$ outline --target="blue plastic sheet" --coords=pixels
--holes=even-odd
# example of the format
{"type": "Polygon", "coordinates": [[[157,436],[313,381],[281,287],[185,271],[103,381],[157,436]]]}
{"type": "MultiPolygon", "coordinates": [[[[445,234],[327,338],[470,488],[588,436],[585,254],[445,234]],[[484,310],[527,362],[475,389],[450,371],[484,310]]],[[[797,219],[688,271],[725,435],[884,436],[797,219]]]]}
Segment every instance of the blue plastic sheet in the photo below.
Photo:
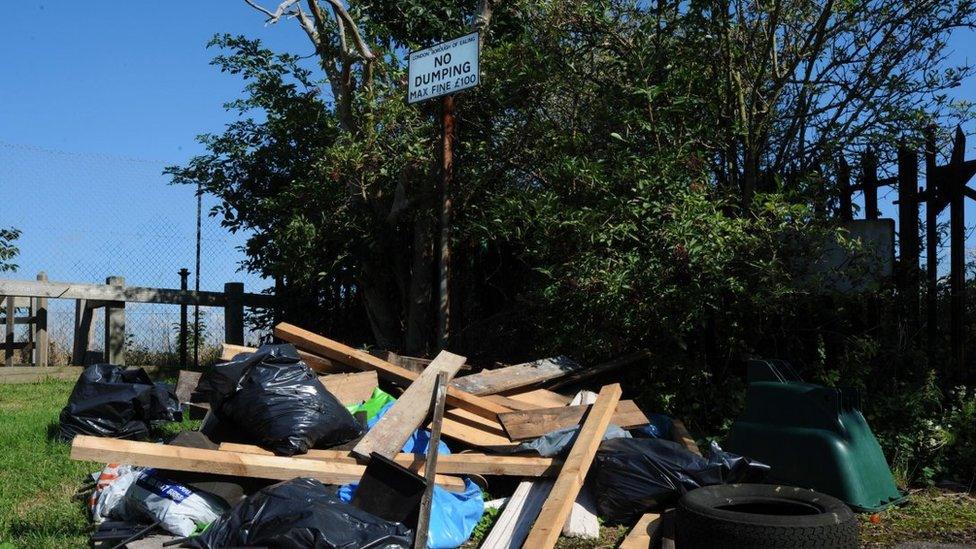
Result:
{"type": "MultiPolygon", "coordinates": [[[[406,453],[411,453],[425,455],[430,441],[430,432],[425,429],[417,429],[410,437],[405,444],[402,451],[406,453]]],[[[367,427],[370,429],[381,419],[393,404],[392,402],[383,407],[374,418],[367,421],[367,427]]],[[[447,455],[451,453],[450,449],[443,441],[439,441],[438,448],[438,455],[447,455]]]]}
{"type": "Polygon", "coordinates": [[[650,424],[630,430],[631,434],[636,438],[657,438],[670,440],[672,437],[672,419],[668,416],[663,414],[654,413],[647,414],[650,424]]]}
{"type": "MultiPolygon", "coordinates": [[[[481,489],[469,479],[465,479],[465,490],[461,492],[452,492],[435,485],[433,494],[427,544],[430,549],[453,549],[459,547],[468,540],[484,511],[483,495],[481,489]]],[[[340,487],[337,492],[338,497],[346,503],[351,501],[358,484],[348,484],[340,487]]]]}

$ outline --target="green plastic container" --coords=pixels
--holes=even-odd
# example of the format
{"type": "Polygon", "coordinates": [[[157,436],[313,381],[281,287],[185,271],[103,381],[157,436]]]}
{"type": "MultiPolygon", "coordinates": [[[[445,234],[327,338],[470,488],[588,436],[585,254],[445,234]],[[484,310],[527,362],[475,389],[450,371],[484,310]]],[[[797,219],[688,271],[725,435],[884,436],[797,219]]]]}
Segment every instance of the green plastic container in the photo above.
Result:
{"type": "Polygon", "coordinates": [[[873,512],[903,501],[906,496],[897,489],[880,446],[860,410],[859,395],[856,390],[829,388],[800,381],[788,364],[781,361],[752,361],[749,365],[748,386],[745,411],[733,425],[726,446],[726,450],[761,461],[772,467],[767,482],[813,489],[841,499],[856,511],[873,512]]]}

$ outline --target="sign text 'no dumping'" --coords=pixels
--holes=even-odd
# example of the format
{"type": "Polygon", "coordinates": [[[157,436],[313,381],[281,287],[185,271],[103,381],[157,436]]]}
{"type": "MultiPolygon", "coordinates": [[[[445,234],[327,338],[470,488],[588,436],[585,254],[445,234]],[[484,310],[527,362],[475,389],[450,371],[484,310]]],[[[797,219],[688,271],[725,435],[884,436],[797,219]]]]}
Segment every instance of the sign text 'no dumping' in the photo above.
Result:
{"type": "Polygon", "coordinates": [[[475,32],[470,34],[420,50],[410,53],[408,67],[409,80],[408,87],[408,103],[415,103],[453,93],[479,85],[479,34],[475,32]]]}

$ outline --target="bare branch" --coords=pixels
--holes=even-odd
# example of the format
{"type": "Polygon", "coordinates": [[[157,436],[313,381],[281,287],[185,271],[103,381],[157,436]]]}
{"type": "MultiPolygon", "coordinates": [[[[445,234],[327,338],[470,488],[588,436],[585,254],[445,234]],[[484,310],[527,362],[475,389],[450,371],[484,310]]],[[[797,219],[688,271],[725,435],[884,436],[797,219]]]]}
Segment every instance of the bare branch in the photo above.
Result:
{"type": "MultiPolygon", "coordinates": [[[[273,24],[278,22],[283,15],[286,15],[288,8],[298,2],[298,0],[286,0],[282,1],[273,13],[253,0],[245,0],[245,2],[253,8],[266,15],[267,17],[266,24],[273,24]]],[[[291,12],[292,15],[295,12],[291,12]]]]}
{"type": "Polygon", "coordinates": [[[344,20],[355,43],[359,54],[364,59],[370,61],[374,60],[375,56],[367,45],[363,39],[355,22],[345,8],[340,0],[325,0],[332,8],[337,17],[344,20]]]}

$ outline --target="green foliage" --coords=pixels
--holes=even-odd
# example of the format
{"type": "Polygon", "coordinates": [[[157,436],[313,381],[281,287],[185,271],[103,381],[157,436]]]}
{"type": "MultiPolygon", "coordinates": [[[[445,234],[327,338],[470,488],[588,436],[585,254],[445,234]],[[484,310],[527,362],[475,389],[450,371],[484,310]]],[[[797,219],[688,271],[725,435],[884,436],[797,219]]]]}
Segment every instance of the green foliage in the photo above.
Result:
{"type": "Polygon", "coordinates": [[[862,389],[869,418],[907,480],[931,479],[950,469],[945,448],[970,436],[957,425],[970,409],[946,399],[943,355],[922,353],[892,284],[865,276],[862,295],[835,293],[821,268],[830,249],[860,257],[847,276],[869,275],[863,247],[836,224],[837,162],[876,144],[883,165],[898,138],[917,139],[924,124],[951,120],[969,107],[951,102],[946,92],[972,73],[945,63],[950,33],[976,24],[976,9],[970,0],[916,5],[902,2],[691,2],[453,2],[355,2],[349,13],[356,25],[338,34],[331,18],[322,20],[313,60],[271,51],[254,39],[222,35],[213,40],[216,67],[243,80],[244,96],[226,106],[238,117],[220,133],[200,136],[208,152],[169,172],[176,183],[196,185],[222,200],[214,212],[230,230],[248,232],[246,268],[275,281],[286,319],[351,343],[422,354],[434,349],[439,140],[436,101],[408,107],[404,99],[405,51],[465,32],[491,14],[481,54],[482,85],[457,96],[458,128],[452,233],[452,349],[476,361],[517,361],[560,352],[590,362],[638,348],[651,348],[654,359],[624,374],[646,409],[681,414],[694,430],[720,435],[741,407],[744,361],[753,356],[788,358],[810,380],[862,389]],[[347,46],[357,31],[375,55],[372,60],[347,46]],[[476,12],[482,4],[496,6],[492,14],[476,12]],[[956,427],[946,429],[951,408],[956,427]]]}
{"type": "Polygon", "coordinates": [[[7,229],[0,229],[0,272],[16,271],[19,266],[11,261],[19,254],[19,250],[15,244],[16,240],[20,237],[21,233],[18,229],[9,228],[7,229]]]}

